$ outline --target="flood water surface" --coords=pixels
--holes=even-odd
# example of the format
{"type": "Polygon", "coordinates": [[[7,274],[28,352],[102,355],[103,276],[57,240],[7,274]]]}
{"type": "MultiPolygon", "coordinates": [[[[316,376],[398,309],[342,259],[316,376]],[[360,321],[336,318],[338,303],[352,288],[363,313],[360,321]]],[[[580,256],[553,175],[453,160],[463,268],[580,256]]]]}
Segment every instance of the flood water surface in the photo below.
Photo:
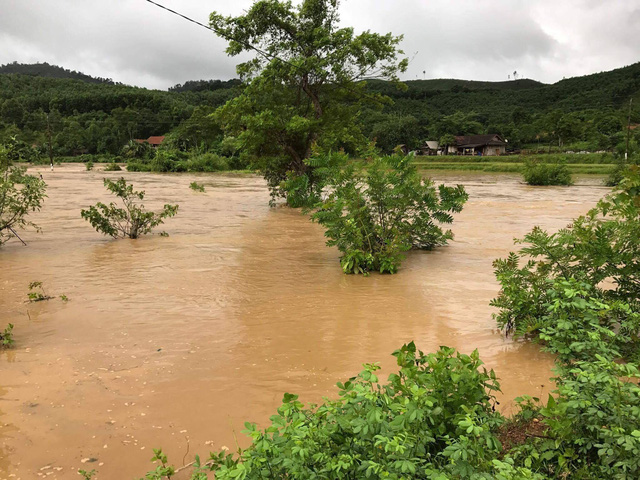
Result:
{"type": "Polygon", "coordinates": [[[454,224],[455,242],[432,252],[411,252],[396,276],[343,276],[336,249],[326,247],[322,228],[294,209],[268,207],[269,196],[263,180],[257,176],[122,174],[147,193],[146,207],[157,208],[166,203],[180,203],[179,213],[162,227],[170,237],[149,236],[136,240],[113,240],[99,235],[80,216],[80,209],[110,199],[102,185],[103,176],[118,177],[120,173],[86,172],[82,165],[64,165],[52,173],[42,168],[49,192],[44,209],[31,217],[44,232],[23,232],[28,248],[13,240],[0,249],[0,328],[13,322],[16,347],[0,352],[0,479],[77,478],[77,468],[98,469],[100,479],[137,479],[151,467],[152,448],[162,447],[175,465],[224,446],[247,445],[241,431],[246,420],[265,425],[286,392],[297,393],[305,403],[336,395],[335,382],[354,376],[365,362],[381,362],[385,378],[395,365],[391,352],[412,339],[422,351],[432,351],[445,344],[468,354],[477,347],[484,362],[498,374],[502,383],[501,409],[509,414],[516,396],[548,394],[552,360],[534,345],[515,343],[496,333],[489,302],[499,291],[490,264],[512,248],[512,240],[538,224],[553,231],[588,209],[608,190],[595,185],[539,188],[524,186],[513,176],[434,172],[435,180],[465,184],[471,199],[454,224]],[[29,282],[42,280],[46,293],[57,298],[44,302],[26,303],[29,282]],[[205,194],[191,191],[188,184],[195,180],[205,185],[205,194]]]}

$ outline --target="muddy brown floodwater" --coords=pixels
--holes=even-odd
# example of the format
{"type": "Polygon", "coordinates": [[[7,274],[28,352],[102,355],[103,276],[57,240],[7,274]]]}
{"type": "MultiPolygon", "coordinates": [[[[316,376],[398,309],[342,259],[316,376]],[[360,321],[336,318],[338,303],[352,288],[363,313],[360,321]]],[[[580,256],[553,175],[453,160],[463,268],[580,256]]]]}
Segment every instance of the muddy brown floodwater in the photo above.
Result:
{"type": "Polygon", "coordinates": [[[572,188],[535,188],[520,184],[517,176],[433,172],[435,180],[466,184],[471,199],[452,227],[457,237],[447,248],[409,254],[398,275],[345,276],[340,271],[337,250],[326,247],[322,228],[295,210],[268,207],[268,192],[258,176],[122,174],[147,192],[147,207],[179,202],[180,212],[164,226],[170,237],[150,236],[136,240],[112,240],[98,234],[80,216],[80,208],[109,199],[102,185],[103,176],[118,177],[120,173],[86,172],[82,165],[64,165],[52,173],[40,168],[49,187],[44,210],[32,216],[44,233],[24,232],[27,248],[13,240],[0,249],[0,328],[14,322],[16,348],[0,352],[0,479],[75,479],[77,468],[98,469],[100,479],[134,479],[149,470],[152,448],[162,446],[176,466],[196,454],[225,447],[248,444],[240,432],[246,419],[264,426],[286,392],[299,393],[303,401],[318,402],[324,395],[335,395],[335,383],[356,374],[364,362],[381,362],[386,374],[395,366],[390,352],[413,339],[424,352],[446,344],[468,353],[477,347],[485,363],[496,371],[502,383],[501,410],[510,413],[516,395],[549,393],[552,359],[536,346],[508,341],[496,332],[488,302],[499,290],[492,273],[492,260],[510,252],[513,237],[523,235],[536,224],[555,230],[588,209],[606,192],[594,179],[572,188]],[[47,294],[69,298],[26,304],[29,281],[43,281],[47,294]],[[191,192],[188,184],[195,180],[205,185],[206,193],[191,192]]]}

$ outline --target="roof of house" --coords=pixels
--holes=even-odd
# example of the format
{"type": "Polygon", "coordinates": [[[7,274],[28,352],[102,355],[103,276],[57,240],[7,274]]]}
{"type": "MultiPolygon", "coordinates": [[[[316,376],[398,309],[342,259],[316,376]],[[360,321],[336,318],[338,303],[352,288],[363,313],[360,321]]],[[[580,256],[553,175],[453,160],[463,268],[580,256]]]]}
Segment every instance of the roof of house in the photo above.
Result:
{"type": "Polygon", "coordinates": [[[437,141],[427,141],[425,142],[427,147],[432,150],[437,150],[439,147],[439,142],[437,141]]]}
{"type": "Polygon", "coordinates": [[[162,144],[165,138],[165,136],[150,136],[147,140],[147,142],[151,145],[158,145],[162,144]]]}
{"type": "Polygon", "coordinates": [[[149,138],[145,139],[134,139],[134,143],[135,142],[142,144],[147,143],[151,145],[157,145],[155,146],[162,144],[165,138],[165,136],[150,136],[149,138]]]}
{"type": "Polygon", "coordinates": [[[469,148],[487,145],[498,146],[503,146],[508,143],[499,135],[495,134],[486,134],[484,135],[478,135],[456,136],[456,146],[469,148]]]}

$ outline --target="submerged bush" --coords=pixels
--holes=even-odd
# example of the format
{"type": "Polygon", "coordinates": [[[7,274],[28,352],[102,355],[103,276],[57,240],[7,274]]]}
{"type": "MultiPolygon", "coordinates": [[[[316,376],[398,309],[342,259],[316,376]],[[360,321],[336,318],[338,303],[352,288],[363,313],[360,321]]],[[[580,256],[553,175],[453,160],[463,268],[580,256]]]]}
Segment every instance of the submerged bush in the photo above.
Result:
{"type": "Polygon", "coordinates": [[[10,347],[14,344],[13,333],[14,324],[9,323],[7,327],[2,331],[0,331],[0,348],[10,347]]]}
{"type": "Polygon", "coordinates": [[[205,189],[203,185],[198,183],[198,182],[193,181],[195,182],[191,182],[189,186],[190,188],[191,189],[198,192],[205,192],[205,189]]]}
{"type": "MultiPolygon", "coordinates": [[[[422,178],[412,163],[413,156],[394,155],[372,159],[363,166],[353,163],[337,162],[329,157],[316,163],[329,165],[326,184],[329,192],[323,202],[318,203],[311,218],[325,227],[329,246],[337,246],[342,255],[340,261],[344,273],[366,273],[372,271],[395,273],[403,258],[403,253],[413,248],[427,249],[446,244],[453,236],[452,231],[441,229],[441,224],[450,224],[453,220],[452,214],[460,211],[469,197],[462,186],[448,187],[441,185],[436,188],[431,180],[422,178]]],[[[316,171],[323,172],[318,165],[316,171]]]]}
{"type": "Polygon", "coordinates": [[[186,159],[178,159],[167,153],[159,152],[151,161],[145,162],[132,162],[127,164],[127,171],[136,172],[212,172],[229,170],[229,159],[212,153],[208,153],[193,155],[186,159]]]}
{"type": "Polygon", "coordinates": [[[565,162],[549,163],[527,160],[523,167],[523,176],[526,183],[530,185],[537,186],[564,185],[568,186],[573,184],[570,172],[565,162]]]}
{"type": "Polygon", "coordinates": [[[46,197],[46,183],[33,175],[27,175],[25,167],[11,167],[10,160],[4,147],[0,146],[0,246],[16,235],[16,229],[34,228],[37,232],[40,228],[32,222],[28,220],[27,216],[31,212],[39,211],[46,197]]]}
{"type": "Polygon", "coordinates": [[[118,164],[115,162],[111,162],[106,165],[103,170],[104,171],[108,172],[121,171],[122,169],[119,164],[118,164]]]}
{"type": "Polygon", "coordinates": [[[135,200],[144,200],[145,191],[134,191],[132,185],[126,183],[124,178],[114,181],[104,178],[104,186],[122,201],[124,208],[120,208],[113,202],[108,205],[101,203],[81,211],[81,217],[90,222],[98,232],[115,237],[127,237],[133,239],[150,232],[157,226],[164,223],[165,218],[174,216],[178,210],[178,205],[165,205],[161,212],[147,212],[142,204],[138,204],[135,200]]]}

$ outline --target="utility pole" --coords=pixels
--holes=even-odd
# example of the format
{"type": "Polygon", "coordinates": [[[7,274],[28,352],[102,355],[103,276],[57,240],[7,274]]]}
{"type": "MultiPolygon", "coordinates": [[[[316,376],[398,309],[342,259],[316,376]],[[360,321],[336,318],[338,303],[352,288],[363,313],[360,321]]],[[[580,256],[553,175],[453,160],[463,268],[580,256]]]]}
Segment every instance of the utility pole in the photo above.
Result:
{"type": "Polygon", "coordinates": [[[625,162],[629,161],[628,160],[629,151],[630,135],[630,126],[631,112],[632,102],[633,98],[630,98],[629,105],[628,115],[627,136],[626,141],[625,162]]]}
{"type": "Polygon", "coordinates": [[[49,113],[47,113],[47,124],[48,144],[48,148],[50,160],[51,171],[55,170],[54,169],[53,157],[52,146],[52,139],[50,122],[49,113]]]}

